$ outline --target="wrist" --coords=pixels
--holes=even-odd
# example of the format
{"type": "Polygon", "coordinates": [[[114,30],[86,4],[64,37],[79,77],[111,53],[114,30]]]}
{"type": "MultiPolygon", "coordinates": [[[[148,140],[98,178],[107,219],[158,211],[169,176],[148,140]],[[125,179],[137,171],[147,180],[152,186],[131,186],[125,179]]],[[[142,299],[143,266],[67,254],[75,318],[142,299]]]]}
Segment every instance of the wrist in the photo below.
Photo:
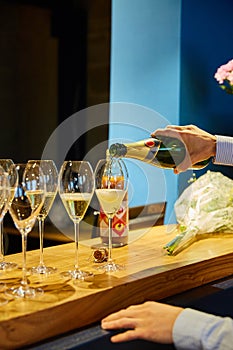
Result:
{"type": "Polygon", "coordinates": [[[224,165],[233,165],[233,137],[218,135],[216,135],[216,141],[217,139],[216,146],[216,154],[213,161],[215,163],[213,164],[224,165]]]}
{"type": "Polygon", "coordinates": [[[210,150],[211,156],[214,157],[216,156],[216,152],[217,138],[214,134],[211,139],[210,150]]]}

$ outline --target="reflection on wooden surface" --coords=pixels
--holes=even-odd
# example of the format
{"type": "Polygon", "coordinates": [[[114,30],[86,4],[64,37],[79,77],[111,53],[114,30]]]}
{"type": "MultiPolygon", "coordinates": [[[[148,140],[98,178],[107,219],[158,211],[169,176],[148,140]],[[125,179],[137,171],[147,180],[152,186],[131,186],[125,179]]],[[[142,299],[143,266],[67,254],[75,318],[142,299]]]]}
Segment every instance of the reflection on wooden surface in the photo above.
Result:
{"type": "MultiPolygon", "coordinates": [[[[157,226],[150,229],[147,233],[136,240],[130,245],[119,248],[113,249],[113,258],[118,262],[125,265],[125,270],[110,274],[106,274],[96,269],[97,264],[93,263],[91,244],[80,244],[80,266],[95,273],[94,277],[88,281],[75,283],[69,280],[63,280],[58,273],[73,267],[74,259],[74,243],[69,243],[45,249],[44,253],[45,263],[59,268],[57,273],[47,277],[27,276],[33,286],[41,286],[45,292],[43,296],[30,300],[9,300],[8,304],[0,307],[0,349],[16,349],[77,328],[92,324],[111,312],[134,303],[138,303],[148,300],[158,300],[232,274],[233,270],[233,235],[223,236],[216,235],[196,242],[175,256],[167,256],[163,248],[164,244],[173,237],[176,233],[171,226],[157,226]]],[[[1,273],[0,282],[5,282],[9,288],[21,280],[21,269],[5,273],[1,273]]],[[[39,260],[39,250],[27,252],[27,264],[28,268],[36,265],[39,260]]],[[[5,257],[21,265],[22,258],[21,253],[5,257]]]]}

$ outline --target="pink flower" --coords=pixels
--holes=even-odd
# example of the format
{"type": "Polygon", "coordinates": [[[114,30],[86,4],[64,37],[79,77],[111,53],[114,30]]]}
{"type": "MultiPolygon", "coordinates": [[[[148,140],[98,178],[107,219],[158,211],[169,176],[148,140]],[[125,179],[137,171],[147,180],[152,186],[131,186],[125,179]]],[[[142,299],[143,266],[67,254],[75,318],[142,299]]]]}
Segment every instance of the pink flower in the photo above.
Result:
{"type": "Polygon", "coordinates": [[[230,61],[225,64],[220,66],[217,70],[214,76],[214,77],[218,82],[219,83],[221,88],[227,92],[231,94],[233,94],[233,59],[230,60],[230,61]]]}
{"type": "Polygon", "coordinates": [[[233,59],[231,60],[226,64],[225,65],[225,69],[228,71],[232,71],[233,69],[233,59]]]}
{"type": "Polygon", "coordinates": [[[232,71],[228,74],[228,78],[227,78],[232,86],[233,84],[233,71],[232,71]]]}

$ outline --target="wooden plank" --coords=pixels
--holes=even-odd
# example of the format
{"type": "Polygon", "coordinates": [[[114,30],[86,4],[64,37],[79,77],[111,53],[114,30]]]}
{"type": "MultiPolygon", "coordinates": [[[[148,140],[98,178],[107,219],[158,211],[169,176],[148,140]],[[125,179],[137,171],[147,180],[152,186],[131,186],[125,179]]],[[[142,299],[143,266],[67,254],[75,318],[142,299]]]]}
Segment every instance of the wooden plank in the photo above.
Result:
{"type": "MultiPolygon", "coordinates": [[[[91,244],[84,242],[79,246],[80,259],[80,265],[86,269],[92,270],[95,274],[94,278],[88,282],[75,283],[61,278],[59,272],[72,268],[74,257],[74,243],[68,243],[54,247],[46,248],[44,253],[45,263],[57,267],[59,271],[58,273],[47,277],[28,276],[32,285],[40,286],[44,289],[45,293],[42,297],[31,300],[9,300],[8,304],[0,307],[0,349],[17,349],[66,332],[78,328],[92,324],[111,312],[134,303],[139,303],[145,300],[158,300],[233,274],[233,235],[221,236],[217,234],[196,242],[175,256],[167,256],[162,247],[177,233],[168,226],[157,226],[145,231],[144,235],[140,232],[131,232],[131,235],[138,235],[139,238],[127,246],[113,249],[113,258],[118,262],[125,265],[125,269],[111,274],[107,274],[97,270],[92,258],[91,244]]],[[[1,280],[10,286],[20,281],[21,271],[17,270],[1,275],[1,280]]],[[[27,263],[28,267],[36,265],[40,259],[38,250],[27,252],[27,263]]],[[[21,254],[14,254],[5,258],[21,264],[21,254]]]]}

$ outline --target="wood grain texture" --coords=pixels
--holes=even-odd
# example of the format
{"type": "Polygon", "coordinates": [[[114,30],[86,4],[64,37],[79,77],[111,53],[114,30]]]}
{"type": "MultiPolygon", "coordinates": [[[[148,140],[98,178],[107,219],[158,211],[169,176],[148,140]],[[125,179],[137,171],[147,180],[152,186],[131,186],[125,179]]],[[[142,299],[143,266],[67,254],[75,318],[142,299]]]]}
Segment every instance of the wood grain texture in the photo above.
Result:
{"type": "MultiPolygon", "coordinates": [[[[41,286],[45,292],[42,297],[31,300],[9,300],[8,304],[0,307],[0,349],[17,349],[66,332],[78,328],[89,325],[97,321],[109,313],[134,303],[140,303],[146,300],[158,300],[233,274],[233,234],[222,236],[216,234],[199,240],[175,256],[167,256],[163,247],[176,233],[172,226],[157,226],[147,230],[146,234],[135,241],[127,246],[113,249],[113,258],[118,262],[125,265],[125,270],[119,271],[115,273],[107,274],[97,270],[92,258],[92,249],[87,245],[79,244],[80,266],[95,273],[93,280],[77,283],[61,278],[59,272],[72,268],[74,261],[74,242],[44,249],[45,264],[58,267],[58,273],[47,277],[29,276],[30,283],[34,286],[41,286]]],[[[21,269],[3,274],[0,277],[9,287],[19,282],[21,277],[21,269]]],[[[39,260],[39,250],[27,252],[27,267],[35,266],[39,260]]],[[[21,253],[5,257],[21,265],[21,253]]]]}

